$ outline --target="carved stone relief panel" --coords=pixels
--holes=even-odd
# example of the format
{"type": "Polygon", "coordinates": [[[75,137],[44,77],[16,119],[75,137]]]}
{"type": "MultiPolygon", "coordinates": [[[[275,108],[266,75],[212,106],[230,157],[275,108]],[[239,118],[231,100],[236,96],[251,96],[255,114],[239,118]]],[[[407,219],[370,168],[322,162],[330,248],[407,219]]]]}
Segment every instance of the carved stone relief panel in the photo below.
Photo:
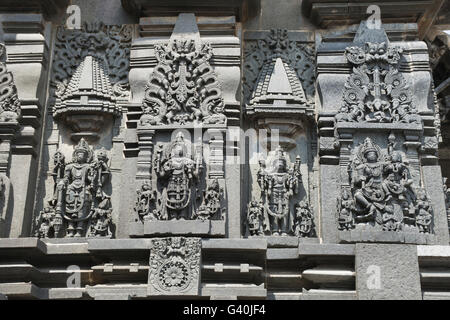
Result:
{"type": "Polygon", "coordinates": [[[54,100],[52,112],[55,119],[60,120],[72,131],[71,138],[76,141],[83,137],[89,139],[98,139],[98,135],[108,120],[119,115],[121,108],[121,102],[127,101],[129,97],[128,73],[129,69],[129,55],[132,31],[132,25],[117,26],[113,25],[107,26],[100,22],[84,24],[81,30],[69,30],[62,27],[57,28],[56,37],[52,81],[54,100]]]}
{"type": "MultiPolygon", "coordinates": [[[[150,154],[145,153],[142,165],[142,173],[137,176],[138,188],[136,192],[137,197],[134,208],[136,216],[139,220],[132,223],[135,227],[140,225],[143,231],[131,234],[136,236],[140,234],[184,234],[192,233],[200,235],[214,234],[223,236],[225,232],[225,195],[223,181],[223,168],[222,173],[212,170],[211,159],[207,164],[203,156],[203,149],[200,143],[191,143],[190,136],[186,136],[182,131],[178,131],[169,142],[159,142],[151,146],[152,150],[150,154]]],[[[223,143],[219,146],[223,149],[223,143]]]]}
{"type": "Polygon", "coordinates": [[[403,49],[393,46],[385,42],[377,43],[367,42],[363,48],[355,46],[345,48],[345,54],[347,59],[353,66],[353,70],[347,80],[343,94],[344,103],[335,117],[337,122],[366,122],[389,123],[395,122],[414,123],[421,123],[422,121],[413,102],[411,87],[399,70],[398,65],[403,49]]]}
{"type": "Polygon", "coordinates": [[[294,164],[290,164],[290,158],[280,146],[275,152],[269,153],[268,160],[260,160],[260,167],[257,177],[257,181],[260,187],[261,193],[259,198],[254,198],[249,204],[247,210],[247,225],[248,231],[251,236],[260,236],[264,235],[283,236],[294,235],[300,237],[311,237],[315,235],[314,220],[314,216],[309,205],[309,200],[305,197],[294,205],[294,195],[298,194],[301,177],[300,166],[301,160],[298,155],[294,164]]]}
{"type": "Polygon", "coordinates": [[[169,38],[153,44],[153,50],[157,64],[150,72],[141,106],[141,111],[136,126],[137,143],[138,145],[136,183],[137,188],[134,214],[130,226],[130,236],[181,235],[212,236],[221,237],[225,236],[226,216],[226,201],[224,159],[224,135],[227,124],[227,117],[224,112],[225,104],[219,78],[211,64],[213,57],[213,48],[211,44],[201,39],[195,15],[182,12],[177,18],[173,31],[169,38]],[[209,159],[203,158],[205,147],[209,148],[209,159]]]}
{"type": "Polygon", "coordinates": [[[246,31],[243,78],[243,88],[246,117],[250,120],[248,125],[257,129],[258,147],[258,157],[270,150],[267,159],[261,159],[258,167],[250,162],[249,169],[250,188],[248,199],[249,203],[246,212],[247,228],[245,234],[252,236],[280,236],[315,237],[314,215],[315,197],[314,182],[317,177],[314,172],[315,118],[314,94],[315,70],[315,55],[312,35],[305,32],[298,32],[281,29],[273,29],[268,32],[258,31],[246,31]],[[296,157],[295,164],[289,165],[291,156],[296,157]],[[305,165],[301,163],[300,157],[305,160],[305,165]]]}
{"type": "Polygon", "coordinates": [[[150,252],[150,256],[148,278],[148,296],[167,295],[199,295],[201,259],[201,238],[171,237],[166,238],[158,238],[152,239],[152,244],[150,252]]]}
{"type": "Polygon", "coordinates": [[[95,154],[83,137],[74,148],[71,162],[66,162],[64,155],[58,150],[54,155],[54,167],[53,174],[54,186],[53,197],[48,200],[48,205],[37,215],[35,223],[35,236],[42,238],[79,237],[112,237],[112,221],[111,216],[112,210],[110,196],[106,194],[105,188],[111,176],[107,152],[103,149],[98,150],[95,154]]]}
{"type": "Polygon", "coordinates": [[[433,210],[425,189],[415,183],[411,176],[411,169],[401,152],[394,150],[390,145],[384,153],[379,146],[368,137],[354,150],[348,167],[349,187],[343,187],[341,196],[338,201],[338,221],[340,230],[349,230],[362,225],[372,226],[374,230],[391,231],[402,231],[426,233],[431,233],[433,210]]]}
{"type": "Polygon", "coordinates": [[[220,84],[214,71],[209,62],[212,56],[212,49],[209,43],[195,43],[194,39],[186,40],[176,39],[165,45],[155,45],[156,58],[159,62],[151,75],[146,88],[142,107],[143,113],[140,119],[140,125],[181,124],[192,123],[225,124],[224,105],[220,84]]]}
{"type": "MultiPolygon", "coordinates": [[[[14,135],[20,127],[19,123],[22,117],[21,104],[18,97],[16,85],[15,86],[13,75],[7,68],[5,60],[6,60],[6,49],[4,44],[0,42],[0,141],[0,225],[4,221],[10,195],[10,185],[9,172],[11,153],[11,146],[14,135]]],[[[0,235],[2,231],[0,227],[0,235]]]]}

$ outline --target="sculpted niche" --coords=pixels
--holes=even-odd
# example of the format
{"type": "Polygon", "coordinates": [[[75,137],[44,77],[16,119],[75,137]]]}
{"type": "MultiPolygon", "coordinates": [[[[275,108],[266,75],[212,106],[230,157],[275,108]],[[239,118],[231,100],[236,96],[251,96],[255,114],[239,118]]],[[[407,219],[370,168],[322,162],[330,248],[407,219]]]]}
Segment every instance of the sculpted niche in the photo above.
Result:
{"type": "Polygon", "coordinates": [[[301,180],[300,165],[302,160],[297,156],[294,165],[288,164],[289,157],[281,147],[278,147],[273,154],[268,157],[267,161],[261,160],[257,178],[261,192],[259,200],[253,200],[249,203],[247,211],[247,226],[251,236],[258,236],[267,235],[280,236],[295,235],[299,237],[311,237],[315,234],[313,214],[306,199],[297,204],[293,205],[293,196],[297,194],[301,180]]]}
{"type": "Polygon", "coordinates": [[[208,179],[203,195],[197,191],[202,187],[203,175],[203,161],[201,153],[201,149],[197,149],[193,156],[191,142],[185,140],[183,133],[179,132],[176,136],[175,140],[165,146],[160,143],[156,148],[153,163],[154,170],[157,180],[155,189],[149,181],[145,181],[137,192],[137,198],[135,209],[142,220],[199,220],[222,219],[221,202],[223,191],[216,179],[208,179]],[[200,205],[198,205],[199,199],[202,199],[200,205]]]}
{"type": "Polygon", "coordinates": [[[66,163],[64,155],[58,151],[54,154],[54,168],[53,172],[54,186],[54,193],[48,204],[39,214],[36,219],[35,235],[41,238],[78,237],[112,237],[112,222],[111,215],[112,211],[110,197],[105,192],[105,187],[111,175],[106,151],[101,149],[94,153],[85,140],[82,138],[74,149],[71,162],[66,163]]]}
{"type": "Polygon", "coordinates": [[[340,230],[349,230],[354,228],[358,225],[368,225],[377,230],[390,231],[418,231],[422,233],[431,233],[433,213],[430,201],[424,189],[413,183],[408,162],[403,159],[403,155],[389,146],[387,153],[383,153],[380,147],[367,137],[362,144],[355,149],[348,167],[350,183],[350,188],[343,188],[338,203],[338,222],[340,230]]]}

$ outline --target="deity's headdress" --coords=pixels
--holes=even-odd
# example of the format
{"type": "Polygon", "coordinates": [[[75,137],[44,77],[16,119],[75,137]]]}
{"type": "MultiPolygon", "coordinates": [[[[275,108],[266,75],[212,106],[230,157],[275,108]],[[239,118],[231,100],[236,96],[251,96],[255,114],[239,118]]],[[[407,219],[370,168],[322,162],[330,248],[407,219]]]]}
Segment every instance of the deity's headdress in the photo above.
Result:
{"type": "Polygon", "coordinates": [[[73,154],[72,155],[74,159],[78,153],[82,152],[87,156],[87,160],[89,163],[92,157],[92,151],[88,144],[83,137],[81,139],[77,145],[78,146],[75,146],[73,154]]]}
{"type": "Polygon", "coordinates": [[[287,161],[286,159],[286,155],[282,148],[279,145],[275,151],[275,161],[280,161],[284,164],[286,165],[287,161]]]}
{"type": "Polygon", "coordinates": [[[364,141],[363,148],[362,147],[362,152],[364,156],[368,153],[370,152],[374,152],[378,154],[378,150],[375,146],[372,141],[368,136],[364,141]]]}

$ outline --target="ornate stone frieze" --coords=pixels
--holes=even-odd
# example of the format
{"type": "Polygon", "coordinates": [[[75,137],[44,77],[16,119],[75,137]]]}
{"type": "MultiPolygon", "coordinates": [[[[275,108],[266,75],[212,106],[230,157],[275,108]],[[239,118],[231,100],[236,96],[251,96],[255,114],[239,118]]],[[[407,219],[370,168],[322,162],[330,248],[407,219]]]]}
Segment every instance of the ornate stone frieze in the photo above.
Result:
{"type": "Polygon", "coordinates": [[[403,155],[388,144],[387,152],[383,152],[379,146],[368,137],[353,152],[348,167],[349,187],[343,187],[338,202],[338,223],[340,231],[353,229],[357,225],[368,225],[377,230],[390,231],[418,231],[422,233],[431,233],[433,213],[430,201],[424,189],[414,183],[410,173],[411,169],[408,163],[403,160],[403,155]]]}
{"type": "Polygon", "coordinates": [[[129,55],[131,40],[131,25],[117,26],[107,26],[101,23],[86,24],[79,30],[69,30],[62,27],[58,28],[56,37],[52,84],[55,89],[54,93],[55,101],[53,108],[53,115],[55,119],[62,119],[71,129],[74,133],[72,137],[76,139],[95,136],[100,131],[108,116],[118,116],[120,111],[119,102],[128,100],[129,94],[128,72],[129,68],[129,55]]]}
{"type": "MultiPolygon", "coordinates": [[[[8,71],[5,62],[0,62],[0,124],[3,122],[8,122],[17,123],[21,115],[21,107],[20,102],[17,95],[17,89],[15,85],[12,73],[8,71]]],[[[0,42],[0,59],[5,55],[5,45],[0,42]]]]}
{"type": "Polygon", "coordinates": [[[148,125],[200,123],[211,124],[225,124],[227,119],[224,113],[224,102],[219,81],[210,63],[212,55],[212,48],[210,44],[205,42],[198,43],[193,39],[173,39],[167,44],[155,45],[156,58],[158,63],[148,81],[142,106],[143,114],[140,119],[140,125],[144,126],[148,125]]]}
{"type": "Polygon", "coordinates": [[[205,191],[201,194],[198,190],[202,186],[204,179],[203,161],[200,150],[196,149],[192,156],[192,144],[185,139],[183,133],[179,132],[175,140],[166,145],[158,144],[154,153],[153,166],[156,178],[155,187],[150,180],[144,181],[137,191],[137,198],[135,209],[141,220],[177,220],[181,219],[204,220],[223,220],[222,211],[223,190],[219,184],[218,179],[210,179],[206,183],[205,191]]]}
{"type": "Polygon", "coordinates": [[[57,151],[54,156],[55,165],[53,170],[54,188],[54,195],[45,208],[39,214],[36,219],[35,236],[55,238],[62,237],[112,237],[111,229],[112,225],[111,215],[112,211],[110,197],[104,191],[111,174],[109,170],[107,152],[103,149],[98,150],[95,154],[86,141],[82,138],[74,149],[72,161],[67,164],[61,152],[57,151]]]}
{"type": "Polygon", "coordinates": [[[150,252],[148,287],[148,293],[150,296],[155,295],[198,295],[200,280],[201,244],[201,238],[171,237],[166,238],[160,238],[152,239],[152,246],[150,252]]]}
{"type": "Polygon", "coordinates": [[[19,100],[16,86],[14,82],[13,74],[7,69],[6,62],[6,49],[4,44],[0,42],[0,141],[1,139],[0,148],[0,223],[4,220],[9,198],[10,188],[9,170],[10,166],[11,150],[11,142],[15,134],[18,130],[20,126],[19,123],[22,117],[21,104],[19,100]]]}
{"type": "Polygon", "coordinates": [[[412,100],[412,94],[410,85],[399,70],[398,65],[403,50],[386,42],[376,43],[367,42],[364,47],[353,46],[346,48],[345,55],[349,63],[353,64],[353,70],[346,82],[343,94],[343,98],[344,102],[335,118],[337,122],[366,122],[389,123],[395,122],[412,123],[420,124],[422,121],[412,100]]]}
{"type": "Polygon", "coordinates": [[[308,201],[302,201],[294,207],[293,202],[293,196],[297,194],[301,180],[300,165],[301,161],[298,155],[293,165],[288,163],[289,158],[285,151],[279,146],[273,153],[268,156],[267,161],[261,160],[257,178],[261,191],[260,200],[253,200],[249,203],[247,211],[247,225],[250,235],[272,235],[279,236],[296,235],[300,237],[308,236],[312,236],[314,232],[313,216],[309,207],[308,201]]]}

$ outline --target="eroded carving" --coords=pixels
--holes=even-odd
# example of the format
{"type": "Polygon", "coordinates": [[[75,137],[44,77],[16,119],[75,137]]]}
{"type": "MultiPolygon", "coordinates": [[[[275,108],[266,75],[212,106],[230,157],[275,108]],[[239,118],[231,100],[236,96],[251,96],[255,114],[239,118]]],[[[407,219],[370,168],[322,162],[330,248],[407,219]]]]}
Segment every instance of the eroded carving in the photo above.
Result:
{"type": "Polygon", "coordinates": [[[354,228],[356,224],[370,225],[378,229],[386,231],[400,231],[411,228],[423,233],[429,233],[432,216],[432,209],[425,191],[418,186],[415,186],[411,177],[409,164],[403,160],[403,156],[399,151],[393,150],[393,146],[388,143],[387,153],[383,153],[380,147],[367,137],[362,144],[354,150],[353,156],[349,164],[348,170],[350,182],[350,188],[344,187],[338,200],[338,222],[340,230],[348,230],[354,228]]]}
{"type": "MultiPolygon", "coordinates": [[[[14,81],[12,73],[7,70],[6,63],[0,61],[0,122],[17,122],[21,116],[21,107],[20,102],[18,98],[17,91],[14,81]]],[[[5,45],[0,42],[0,59],[5,53],[5,45]]]]}
{"type": "Polygon", "coordinates": [[[403,49],[392,46],[385,42],[379,43],[373,43],[367,42],[364,48],[358,47],[347,47],[345,54],[347,59],[353,66],[353,70],[347,80],[343,94],[343,98],[344,102],[335,118],[337,122],[367,122],[390,123],[394,122],[415,123],[420,124],[422,121],[412,100],[412,94],[410,86],[399,70],[398,65],[403,49]]]}
{"type": "Polygon", "coordinates": [[[197,238],[170,237],[168,238],[161,238],[153,239],[150,254],[150,266],[148,284],[149,282],[149,295],[167,295],[198,294],[200,271],[201,245],[201,239],[197,238]]]}
{"type": "Polygon", "coordinates": [[[104,192],[105,186],[110,177],[110,170],[107,164],[108,158],[105,150],[101,149],[95,154],[83,138],[74,149],[72,162],[66,164],[65,159],[61,152],[56,152],[54,156],[55,165],[53,175],[55,187],[52,199],[48,201],[48,205],[39,215],[37,219],[37,236],[44,237],[92,237],[99,236],[108,237],[112,236],[111,227],[112,223],[111,216],[112,211],[110,197],[104,192]]]}
{"type": "Polygon", "coordinates": [[[193,39],[191,40],[174,40],[165,45],[155,45],[155,53],[158,63],[148,81],[142,106],[143,114],[140,119],[140,125],[181,124],[194,123],[217,124],[223,124],[227,122],[224,113],[224,103],[218,78],[209,62],[212,56],[212,49],[210,43],[201,43],[199,48],[193,39]]]}

